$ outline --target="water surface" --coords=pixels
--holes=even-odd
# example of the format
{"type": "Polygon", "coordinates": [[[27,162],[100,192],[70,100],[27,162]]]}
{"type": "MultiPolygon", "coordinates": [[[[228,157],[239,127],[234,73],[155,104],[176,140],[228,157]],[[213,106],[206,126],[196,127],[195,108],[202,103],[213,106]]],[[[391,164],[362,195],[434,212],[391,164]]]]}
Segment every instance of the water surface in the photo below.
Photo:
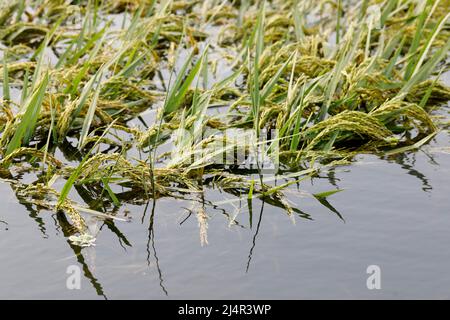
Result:
{"type": "MultiPolygon", "coordinates": [[[[345,190],[329,197],[329,202],[342,218],[318,202],[293,188],[288,194],[293,206],[304,213],[295,215],[295,224],[284,210],[258,200],[253,201],[251,229],[246,201],[214,207],[207,203],[205,207],[208,217],[208,245],[200,246],[198,221],[194,214],[188,215],[193,202],[160,198],[153,207],[127,205],[131,222],[91,222],[91,228],[99,228],[95,247],[81,249],[68,243],[64,216],[43,210],[39,212],[20,204],[8,183],[0,183],[2,206],[0,212],[0,298],[88,299],[179,299],[229,298],[233,299],[376,298],[450,298],[450,185],[450,133],[444,130],[420,150],[382,159],[373,155],[359,155],[354,163],[300,184],[299,188],[308,193],[325,191],[337,187],[345,190]],[[67,268],[72,265],[82,267],[81,290],[67,290],[67,268]],[[368,290],[366,284],[368,265],[378,265],[381,269],[381,290],[368,290]]],[[[233,197],[210,189],[204,196],[209,202],[220,201],[233,197]]]]}

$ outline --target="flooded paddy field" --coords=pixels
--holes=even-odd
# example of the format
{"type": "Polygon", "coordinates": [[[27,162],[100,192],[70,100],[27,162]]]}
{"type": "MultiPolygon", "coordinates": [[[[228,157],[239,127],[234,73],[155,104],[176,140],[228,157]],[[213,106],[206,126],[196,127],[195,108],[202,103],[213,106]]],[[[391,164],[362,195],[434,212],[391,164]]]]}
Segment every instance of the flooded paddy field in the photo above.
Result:
{"type": "Polygon", "coordinates": [[[0,299],[359,299],[450,298],[450,232],[450,153],[449,24],[448,1],[228,1],[10,1],[0,4],[1,99],[0,132],[0,299]]]}

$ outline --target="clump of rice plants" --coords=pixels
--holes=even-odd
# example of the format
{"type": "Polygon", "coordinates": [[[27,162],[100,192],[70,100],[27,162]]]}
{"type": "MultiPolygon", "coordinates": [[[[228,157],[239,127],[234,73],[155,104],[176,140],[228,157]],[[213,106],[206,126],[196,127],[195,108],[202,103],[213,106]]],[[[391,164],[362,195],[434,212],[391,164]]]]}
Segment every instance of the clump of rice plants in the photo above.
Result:
{"type": "MultiPolygon", "coordinates": [[[[126,203],[141,204],[163,197],[191,199],[196,205],[202,243],[206,243],[207,216],[203,205],[205,188],[217,188],[240,198],[258,198],[285,209],[290,216],[296,213],[284,196],[283,190],[291,184],[348,161],[358,153],[390,154],[412,150],[428,142],[439,129],[432,112],[450,99],[450,88],[439,80],[440,74],[448,70],[450,39],[448,1],[369,0],[363,1],[311,1],[145,0],[79,1],[57,0],[4,0],[0,6],[0,36],[2,96],[0,103],[0,170],[2,181],[10,183],[20,200],[35,206],[64,213],[72,222],[74,244],[92,243],[83,217],[86,213],[108,219],[121,219],[117,209],[126,203]],[[275,186],[273,174],[292,181],[275,186]],[[274,166],[270,176],[264,173],[267,158],[274,166]],[[21,181],[25,173],[34,178],[21,181]],[[74,201],[75,192],[83,201],[74,201]]],[[[321,201],[336,190],[314,195],[321,201]]]]}

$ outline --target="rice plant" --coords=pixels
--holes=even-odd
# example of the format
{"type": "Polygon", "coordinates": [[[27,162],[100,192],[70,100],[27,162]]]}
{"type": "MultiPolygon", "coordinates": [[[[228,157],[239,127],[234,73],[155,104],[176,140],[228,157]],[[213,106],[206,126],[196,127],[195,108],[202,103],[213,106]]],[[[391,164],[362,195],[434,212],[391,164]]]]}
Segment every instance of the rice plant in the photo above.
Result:
{"type": "MultiPolygon", "coordinates": [[[[207,243],[207,214],[204,207],[205,189],[216,188],[248,202],[251,228],[251,200],[259,199],[283,209],[291,216],[299,212],[286,199],[284,192],[293,184],[350,161],[359,152],[386,155],[411,151],[427,143],[440,129],[432,113],[450,99],[450,88],[439,80],[439,75],[449,70],[448,59],[450,44],[448,1],[369,0],[365,1],[213,1],[147,0],[77,1],[4,1],[0,9],[0,24],[2,97],[0,112],[0,147],[2,179],[11,183],[22,201],[65,213],[80,236],[88,234],[82,215],[91,214],[108,219],[119,219],[117,208],[127,203],[144,204],[165,197],[191,199],[195,204],[202,243],[207,243]],[[77,203],[70,195],[82,188],[98,199],[89,203],[77,203]],[[23,170],[34,173],[34,182],[25,182],[13,174],[23,170]],[[264,173],[263,160],[276,161],[277,166],[270,176],[264,173]],[[261,137],[271,130],[277,131],[277,136],[261,137]],[[277,186],[273,175],[287,181],[277,186]],[[253,156],[256,166],[245,167],[253,156]],[[62,188],[57,187],[56,180],[64,181],[62,188]],[[19,90],[20,97],[14,95],[12,89],[19,90]]],[[[339,190],[329,190],[311,196],[340,216],[326,199],[339,190]]],[[[83,244],[82,238],[73,238],[74,243],[83,244]]]]}

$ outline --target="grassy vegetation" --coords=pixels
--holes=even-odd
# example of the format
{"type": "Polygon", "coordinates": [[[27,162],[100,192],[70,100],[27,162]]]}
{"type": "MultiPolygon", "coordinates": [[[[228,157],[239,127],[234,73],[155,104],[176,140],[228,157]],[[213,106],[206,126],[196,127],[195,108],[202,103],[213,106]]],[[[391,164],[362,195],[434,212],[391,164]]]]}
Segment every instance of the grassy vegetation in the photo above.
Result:
{"type": "MultiPolygon", "coordinates": [[[[218,188],[249,201],[257,197],[285,209],[290,216],[295,212],[283,195],[283,188],[320,172],[351,160],[358,153],[392,154],[412,150],[428,142],[439,130],[431,112],[450,99],[450,90],[437,77],[448,69],[447,58],[450,47],[450,1],[374,0],[369,1],[211,0],[199,1],[151,0],[73,1],[65,0],[1,1],[0,22],[2,99],[0,113],[1,178],[11,183],[21,200],[39,207],[64,212],[71,220],[75,233],[87,234],[83,213],[114,219],[116,208],[126,203],[142,204],[164,196],[191,199],[201,203],[204,188],[218,188]],[[280,156],[279,172],[292,181],[276,186],[270,177],[263,177],[258,159],[256,169],[244,171],[212,161],[213,157],[240,148],[249,149],[225,133],[230,129],[244,129],[258,135],[275,128],[279,136],[261,141],[255,149],[280,156]],[[75,189],[85,201],[84,205],[71,199],[75,189]],[[32,182],[20,180],[24,173],[33,175],[32,182]],[[168,146],[176,151],[169,155],[168,146]]],[[[207,215],[201,205],[197,213],[203,241],[206,242],[207,215]]],[[[325,199],[336,190],[314,195],[323,205],[330,205],[325,199]]]]}

